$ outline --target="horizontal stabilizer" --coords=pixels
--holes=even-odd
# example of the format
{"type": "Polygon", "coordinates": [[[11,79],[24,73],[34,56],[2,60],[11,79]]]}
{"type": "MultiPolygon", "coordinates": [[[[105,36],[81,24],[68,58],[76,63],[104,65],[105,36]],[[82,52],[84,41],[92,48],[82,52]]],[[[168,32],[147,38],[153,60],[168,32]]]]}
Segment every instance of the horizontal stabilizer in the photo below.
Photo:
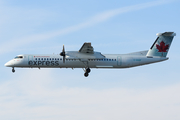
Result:
{"type": "Polygon", "coordinates": [[[146,56],[146,55],[148,51],[147,49],[146,51],[142,51],[130,53],[127,54],[129,55],[135,55],[146,56]]]}

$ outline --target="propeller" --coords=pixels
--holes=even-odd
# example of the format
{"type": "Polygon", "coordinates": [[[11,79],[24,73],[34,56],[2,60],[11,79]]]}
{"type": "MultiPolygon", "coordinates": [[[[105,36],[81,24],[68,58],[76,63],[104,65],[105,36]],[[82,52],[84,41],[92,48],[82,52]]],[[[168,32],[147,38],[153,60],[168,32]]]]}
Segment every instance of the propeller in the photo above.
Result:
{"type": "Polygon", "coordinates": [[[63,44],[63,48],[61,53],[60,54],[62,57],[63,55],[63,63],[65,63],[65,55],[66,57],[65,53],[65,49],[63,44]]]}

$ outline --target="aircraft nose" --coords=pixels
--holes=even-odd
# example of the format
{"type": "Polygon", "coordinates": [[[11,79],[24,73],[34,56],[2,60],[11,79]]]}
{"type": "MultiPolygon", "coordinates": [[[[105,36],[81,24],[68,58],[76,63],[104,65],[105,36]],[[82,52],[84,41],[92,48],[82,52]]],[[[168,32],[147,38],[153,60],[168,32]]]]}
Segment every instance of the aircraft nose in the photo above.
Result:
{"type": "Polygon", "coordinates": [[[4,66],[8,67],[10,65],[8,61],[7,64],[6,62],[4,66]]]}
{"type": "Polygon", "coordinates": [[[10,67],[13,65],[11,61],[10,61],[4,64],[6,65],[3,66],[10,67]]]}

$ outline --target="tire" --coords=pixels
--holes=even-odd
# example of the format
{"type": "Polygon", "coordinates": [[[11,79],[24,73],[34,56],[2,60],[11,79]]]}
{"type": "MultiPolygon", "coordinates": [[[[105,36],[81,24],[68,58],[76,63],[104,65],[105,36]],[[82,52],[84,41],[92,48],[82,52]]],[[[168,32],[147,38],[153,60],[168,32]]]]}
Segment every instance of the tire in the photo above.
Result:
{"type": "Polygon", "coordinates": [[[87,72],[83,74],[85,75],[83,76],[88,77],[89,74],[87,72]]]}
{"type": "Polygon", "coordinates": [[[91,71],[90,67],[89,69],[88,67],[86,70],[87,73],[90,73],[91,71]]]}

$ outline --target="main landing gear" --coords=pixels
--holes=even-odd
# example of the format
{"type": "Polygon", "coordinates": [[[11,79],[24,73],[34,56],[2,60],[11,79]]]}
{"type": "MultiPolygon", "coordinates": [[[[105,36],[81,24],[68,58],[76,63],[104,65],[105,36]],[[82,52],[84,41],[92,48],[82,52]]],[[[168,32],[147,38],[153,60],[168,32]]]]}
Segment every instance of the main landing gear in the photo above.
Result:
{"type": "Polygon", "coordinates": [[[91,71],[89,67],[87,68],[86,69],[84,75],[85,77],[89,77],[88,76],[90,72],[91,71]]]}
{"type": "Polygon", "coordinates": [[[15,71],[14,66],[12,69],[13,74],[15,71]]]}

